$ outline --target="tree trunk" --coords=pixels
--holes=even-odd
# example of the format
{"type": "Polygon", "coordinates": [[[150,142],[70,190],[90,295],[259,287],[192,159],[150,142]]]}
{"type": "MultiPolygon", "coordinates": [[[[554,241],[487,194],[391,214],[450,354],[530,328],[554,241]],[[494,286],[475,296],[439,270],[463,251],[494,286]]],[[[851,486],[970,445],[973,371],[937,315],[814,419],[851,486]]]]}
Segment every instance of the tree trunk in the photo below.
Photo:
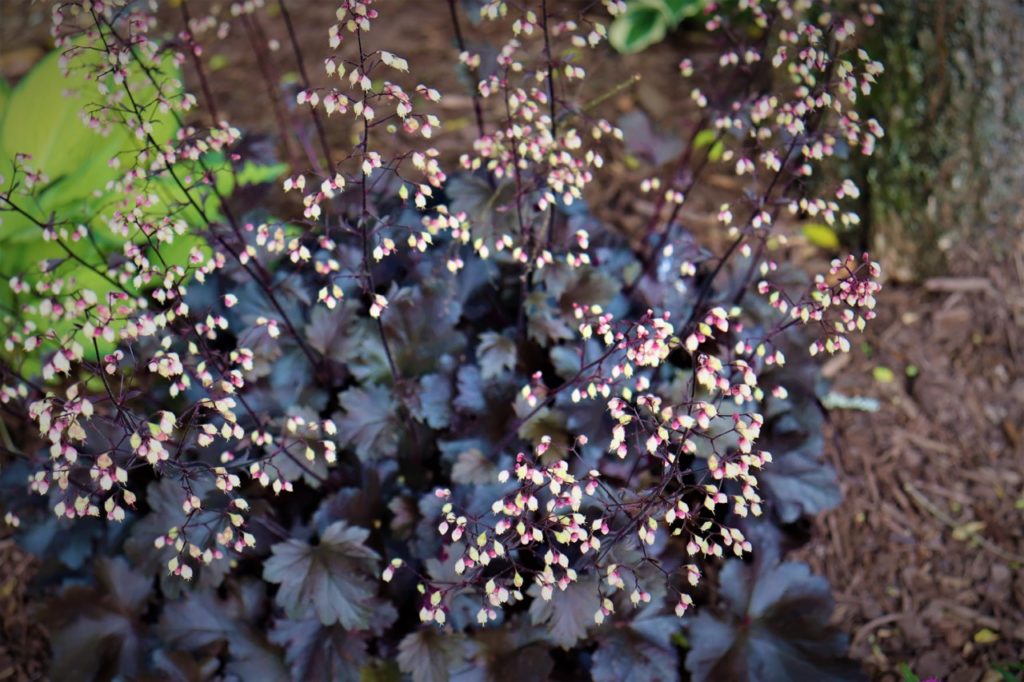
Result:
{"type": "MultiPolygon", "coordinates": [[[[871,111],[887,130],[867,178],[872,248],[886,261],[891,276],[911,280],[945,271],[965,240],[993,239],[1021,228],[1024,216],[1024,0],[882,0],[885,15],[876,27],[872,55],[882,60],[887,69],[870,100],[871,111]]],[[[995,253],[1012,248],[1012,244],[995,244],[995,253]]]]}

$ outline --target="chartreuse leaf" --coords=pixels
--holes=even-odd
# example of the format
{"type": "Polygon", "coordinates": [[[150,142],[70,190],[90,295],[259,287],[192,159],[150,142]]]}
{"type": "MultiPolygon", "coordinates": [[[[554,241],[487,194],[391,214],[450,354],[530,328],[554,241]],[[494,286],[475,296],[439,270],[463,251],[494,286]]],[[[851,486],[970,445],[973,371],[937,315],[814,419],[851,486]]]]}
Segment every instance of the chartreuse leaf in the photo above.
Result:
{"type": "MultiPolygon", "coordinates": [[[[99,99],[96,83],[85,78],[87,68],[78,68],[65,76],[60,69],[58,52],[47,55],[11,92],[4,85],[0,105],[0,174],[10,175],[16,153],[31,154],[30,167],[47,175],[47,184],[36,187],[33,196],[18,199],[19,207],[30,215],[5,210],[0,217],[0,314],[12,314],[63,335],[76,332],[73,327],[23,312],[22,306],[37,302],[33,296],[14,297],[7,280],[16,274],[31,285],[40,279],[39,261],[60,258],[54,277],[74,278],[73,286],[65,286],[65,294],[91,288],[101,301],[115,288],[103,277],[90,270],[83,262],[105,273],[108,257],[122,252],[126,238],[107,227],[121,193],[109,183],[118,180],[125,170],[110,162],[120,154],[133,155],[142,147],[128,125],[112,125],[103,135],[83,124],[78,115],[99,99]],[[41,226],[52,221],[62,225],[87,225],[91,238],[67,243],[74,257],[69,257],[58,244],[44,241],[41,226]]],[[[159,202],[148,211],[183,219],[190,230],[159,246],[159,259],[142,234],[128,237],[148,250],[151,262],[184,265],[193,248],[209,251],[197,227],[222,219],[218,195],[229,196],[238,184],[254,184],[274,180],[286,170],[285,164],[259,165],[248,161],[235,173],[222,153],[208,153],[201,162],[184,161],[148,180],[147,189],[159,202]],[[198,187],[185,192],[177,182],[185,178],[197,178],[208,170],[213,175],[216,192],[198,187]]],[[[153,142],[162,146],[172,138],[179,127],[173,115],[152,105],[145,110],[153,142]]],[[[169,53],[152,70],[162,85],[164,95],[174,97],[181,89],[181,74],[169,53]]],[[[128,79],[137,102],[154,101],[157,88],[140,69],[129,63],[128,79]]],[[[20,367],[25,375],[38,373],[39,360],[29,356],[20,367]]],[[[113,344],[99,340],[100,353],[110,352],[113,344]]],[[[92,342],[81,336],[77,340],[89,348],[92,342]]],[[[130,294],[139,294],[129,282],[125,287],[130,294]]]]}
{"type": "MultiPolygon", "coordinates": [[[[28,216],[7,209],[0,216],[0,310],[65,336],[76,332],[70,323],[60,323],[22,312],[23,305],[39,302],[31,295],[16,298],[9,286],[9,278],[18,275],[31,286],[41,278],[40,261],[51,259],[58,266],[53,275],[71,280],[64,288],[64,295],[91,288],[102,302],[115,287],[88,266],[105,273],[107,256],[121,251],[124,238],[110,232],[105,223],[116,197],[106,187],[122,172],[108,163],[117,154],[139,148],[128,126],[113,126],[105,136],[87,127],[78,116],[98,99],[97,84],[87,79],[85,69],[73,70],[66,78],[59,68],[59,53],[48,54],[4,99],[0,117],[0,173],[11,176],[15,154],[30,154],[30,167],[47,175],[47,184],[35,187],[33,196],[14,199],[28,216]],[[51,219],[62,225],[89,225],[92,239],[66,242],[74,257],[69,257],[57,243],[44,241],[41,225],[51,224],[51,219]]],[[[154,138],[161,143],[171,138],[177,126],[170,113],[150,116],[154,138]]],[[[40,362],[34,355],[21,364],[22,374],[31,375],[38,372],[40,362]]],[[[170,83],[180,83],[179,74],[169,57],[161,68],[170,74],[170,83]]],[[[136,97],[153,99],[154,87],[144,82],[136,90],[136,97]]],[[[110,352],[111,343],[100,341],[100,352],[110,352]]],[[[79,335],[78,341],[89,349],[91,342],[79,335]]]]}
{"type": "Polygon", "coordinates": [[[712,162],[716,162],[720,160],[724,153],[724,145],[720,139],[718,133],[712,130],[702,130],[694,137],[694,147],[700,149],[710,145],[710,149],[708,153],[708,160],[712,162]]]}
{"type": "Polygon", "coordinates": [[[107,140],[89,129],[79,118],[80,112],[95,98],[96,84],[88,81],[84,71],[73,71],[67,78],[59,70],[59,52],[50,52],[24,77],[10,93],[0,125],[0,147],[3,153],[2,174],[10,175],[14,154],[30,154],[32,167],[45,173],[53,182],[79,169],[106,144],[107,140]]]}
{"type": "MultiPolygon", "coordinates": [[[[30,154],[29,166],[48,176],[48,184],[36,193],[44,217],[50,211],[72,207],[76,201],[90,198],[97,191],[105,195],[105,184],[124,172],[109,163],[114,156],[139,149],[140,145],[127,125],[114,125],[102,134],[86,125],[79,115],[100,99],[96,82],[88,79],[86,68],[77,68],[64,75],[59,68],[59,51],[46,55],[10,93],[0,115],[0,173],[10,172],[15,154],[30,154]]],[[[156,144],[163,144],[172,138],[178,127],[172,114],[150,106],[146,114],[156,144]]],[[[155,70],[164,74],[164,94],[173,97],[180,91],[180,72],[169,53],[155,70]]],[[[138,101],[152,101],[157,89],[142,72],[130,64],[128,77],[138,101]]],[[[0,241],[12,238],[11,231],[4,230],[0,241]]],[[[98,205],[90,200],[90,207],[98,205]]]]}
{"type": "Polygon", "coordinates": [[[913,671],[909,665],[905,663],[901,663],[896,667],[900,673],[903,682],[920,682],[920,677],[915,673],[913,671]]]}
{"type": "Polygon", "coordinates": [[[263,576],[266,581],[279,584],[276,601],[292,619],[317,617],[322,625],[338,624],[347,629],[364,629],[370,624],[373,614],[371,602],[375,594],[379,560],[379,554],[365,545],[370,532],[365,529],[349,526],[345,521],[337,521],[326,528],[316,546],[294,539],[272,545],[272,555],[264,564],[263,576]]]}
{"type": "Polygon", "coordinates": [[[895,379],[895,374],[890,368],[880,365],[873,368],[872,373],[874,379],[879,383],[892,383],[895,379]]]}
{"type": "Polygon", "coordinates": [[[833,608],[830,586],[824,578],[812,575],[806,563],[781,562],[771,557],[764,558],[751,566],[739,560],[728,560],[719,577],[726,610],[720,615],[702,609],[689,624],[691,648],[684,662],[695,682],[727,682],[751,680],[841,682],[865,679],[858,665],[846,657],[847,637],[828,624],[833,608]]]}
{"type": "Polygon", "coordinates": [[[260,164],[247,160],[243,164],[241,169],[237,173],[237,178],[238,184],[242,186],[263,184],[272,182],[278,179],[288,171],[288,165],[285,163],[269,164],[260,164]]]}
{"type": "Polygon", "coordinates": [[[834,229],[826,224],[816,223],[807,223],[802,228],[802,232],[806,239],[812,244],[827,251],[836,251],[840,246],[840,241],[834,229]]]}

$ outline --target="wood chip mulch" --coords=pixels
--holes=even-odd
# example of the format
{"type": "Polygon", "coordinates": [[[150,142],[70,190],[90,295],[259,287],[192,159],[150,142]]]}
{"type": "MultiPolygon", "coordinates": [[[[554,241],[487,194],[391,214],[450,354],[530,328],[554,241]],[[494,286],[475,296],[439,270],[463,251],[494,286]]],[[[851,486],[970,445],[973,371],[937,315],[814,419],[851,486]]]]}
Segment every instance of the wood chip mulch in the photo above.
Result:
{"type": "Polygon", "coordinates": [[[878,399],[881,408],[875,413],[852,411],[833,412],[830,452],[846,494],[843,506],[819,519],[817,539],[804,550],[804,558],[832,581],[838,603],[836,619],[852,635],[851,652],[877,680],[901,680],[897,665],[906,663],[922,680],[934,677],[947,682],[994,682],[1006,679],[1000,669],[1021,663],[1024,646],[1024,352],[1024,242],[1023,238],[999,255],[961,261],[951,268],[960,276],[936,278],[917,286],[889,286],[878,301],[879,317],[861,350],[826,367],[836,392],[878,399]]]}

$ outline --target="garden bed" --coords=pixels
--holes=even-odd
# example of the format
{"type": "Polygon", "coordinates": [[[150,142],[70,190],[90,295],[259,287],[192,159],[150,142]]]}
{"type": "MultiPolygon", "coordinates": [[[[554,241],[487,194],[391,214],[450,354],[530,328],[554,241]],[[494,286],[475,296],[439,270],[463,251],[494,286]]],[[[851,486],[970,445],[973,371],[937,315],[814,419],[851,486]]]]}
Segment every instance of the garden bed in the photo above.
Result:
{"type": "MultiPolygon", "coordinates": [[[[997,681],[998,666],[1017,662],[1024,647],[1024,389],[1019,338],[1024,330],[1024,266],[1019,243],[1016,257],[997,264],[987,252],[965,254],[949,277],[916,284],[890,284],[877,301],[879,318],[859,349],[825,365],[835,393],[846,397],[877,400],[878,410],[832,409],[827,452],[840,477],[845,496],[844,504],[818,521],[814,539],[799,554],[832,582],[838,604],[835,619],[852,636],[851,653],[878,679],[899,679],[898,664],[907,663],[922,679],[932,676],[951,682],[997,681]]],[[[424,3],[410,6],[381,28],[416,67],[422,80],[446,93],[447,133],[436,141],[443,154],[464,147],[457,139],[474,135],[471,102],[465,87],[438,56],[454,50],[447,16],[424,3]]],[[[657,151],[659,126],[679,138],[680,105],[687,97],[673,69],[686,49],[701,49],[682,39],[612,65],[592,65],[591,78],[606,78],[617,110],[626,115],[639,103],[654,116],[650,151],[657,151]],[[644,74],[638,82],[617,88],[632,73],[644,74]],[[619,74],[617,81],[602,71],[606,68],[619,74]]],[[[278,40],[278,48],[267,50],[268,67],[286,76],[294,67],[282,35],[260,35],[264,27],[253,25],[249,35],[233,34],[225,44],[215,95],[231,120],[256,135],[272,135],[276,124],[272,93],[251,89],[245,68],[254,41],[278,40]]],[[[45,45],[45,31],[28,11],[19,22],[5,22],[2,64],[8,77],[17,77],[45,45]]],[[[589,200],[626,234],[640,228],[651,207],[630,193],[628,181],[597,187],[589,200]]],[[[682,219],[707,243],[715,244],[713,208],[719,202],[715,187],[728,192],[730,178],[722,174],[687,200],[682,219]]],[[[0,603],[5,627],[27,627],[20,597],[31,569],[18,553],[0,548],[0,575],[9,576],[11,600],[0,603]]],[[[300,41],[321,45],[332,6],[309,4],[295,12],[300,41]]],[[[616,178],[630,178],[633,171],[626,157],[612,157],[616,178]]],[[[329,139],[342,149],[350,143],[351,130],[332,127],[329,139]]],[[[809,246],[797,246],[806,263],[820,264],[826,255],[809,246]]],[[[30,647],[20,670],[38,670],[38,652],[30,647]]],[[[286,117],[299,116],[289,103],[278,103],[286,117]]],[[[5,652],[0,649],[0,679],[5,679],[5,652]]],[[[312,64],[310,73],[321,74],[320,64],[312,64]]]]}

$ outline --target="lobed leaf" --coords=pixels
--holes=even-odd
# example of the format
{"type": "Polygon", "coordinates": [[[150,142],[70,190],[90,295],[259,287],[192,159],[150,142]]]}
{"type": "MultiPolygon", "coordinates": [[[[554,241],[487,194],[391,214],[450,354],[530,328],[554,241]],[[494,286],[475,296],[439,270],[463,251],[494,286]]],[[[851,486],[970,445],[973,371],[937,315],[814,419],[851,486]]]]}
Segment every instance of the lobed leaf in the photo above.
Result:
{"type": "Polygon", "coordinates": [[[292,619],[316,617],[325,626],[337,623],[348,629],[366,629],[373,615],[371,602],[376,591],[379,556],[375,551],[365,546],[370,531],[337,520],[323,532],[317,546],[295,539],[273,545],[272,556],[264,563],[263,578],[269,582],[279,584],[276,600],[292,619]]]}

